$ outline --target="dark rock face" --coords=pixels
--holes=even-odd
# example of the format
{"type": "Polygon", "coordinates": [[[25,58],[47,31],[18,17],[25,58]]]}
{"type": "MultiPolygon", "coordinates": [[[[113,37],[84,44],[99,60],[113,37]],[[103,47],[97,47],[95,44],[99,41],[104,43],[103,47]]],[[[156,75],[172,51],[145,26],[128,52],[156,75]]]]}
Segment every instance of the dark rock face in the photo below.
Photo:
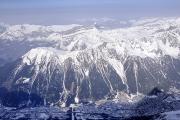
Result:
{"type": "Polygon", "coordinates": [[[43,99],[41,97],[34,93],[29,94],[23,91],[10,91],[5,88],[0,88],[0,96],[1,104],[8,107],[25,107],[30,106],[34,107],[36,106],[43,105],[43,99]]]}
{"type": "Polygon", "coordinates": [[[38,71],[37,69],[37,65],[33,64],[29,65],[26,64],[22,65],[22,61],[20,59],[13,63],[5,66],[0,69],[2,74],[1,77],[1,87],[8,88],[7,92],[3,92],[0,94],[4,94],[9,98],[4,105],[16,106],[21,103],[26,103],[30,102],[33,104],[55,104],[65,102],[68,107],[71,103],[88,101],[91,100],[98,100],[114,96],[119,91],[125,92],[129,94],[133,93],[134,94],[139,93],[148,94],[155,88],[161,89],[167,92],[171,86],[175,87],[179,89],[180,84],[178,81],[180,77],[180,60],[167,56],[163,57],[163,58],[155,60],[151,58],[129,57],[128,58],[123,65],[125,71],[125,75],[127,79],[127,83],[123,83],[122,79],[117,73],[113,66],[105,60],[100,60],[96,63],[92,61],[86,65],[88,72],[86,75],[83,68],[75,65],[73,59],[67,59],[64,64],[60,64],[56,62],[56,58],[52,58],[47,64],[45,61],[38,65],[38,71]],[[10,98],[17,97],[17,98],[22,95],[23,97],[16,101],[18,103],[13,103],[10,98]],[[14,75],[16,68],[21,65],[21,68],[14,75]]]}
{"type": "Polygon", "coordinates": [[[173,86],[179,89],[179,85],[178,81],[180,77],[179,72],[180,60],[176,59],[173,58],[169,56],[166,56],[158,60],[155,60],[151,58],[147,58],[143,59],[138,57],[137,58],[133,58],[134,60],[127,61],[125,64],[125,69],[127,69],[126,75],[127,77],[129,87],[131,92],[134,93],[138,91],[136,90],[140,90],[138,92],[146,94],[150,93],[154,88],[157,88],[162,89],[166,91],[172,86],[173,86]],[[137,71],[134,70],[134,68],[135,64],[137,68],[136,69],[137,71]],[[136,78],[138,83],[136,86],[136,78]],[[134,77],[137,76],[137,78],[134,77]]]}

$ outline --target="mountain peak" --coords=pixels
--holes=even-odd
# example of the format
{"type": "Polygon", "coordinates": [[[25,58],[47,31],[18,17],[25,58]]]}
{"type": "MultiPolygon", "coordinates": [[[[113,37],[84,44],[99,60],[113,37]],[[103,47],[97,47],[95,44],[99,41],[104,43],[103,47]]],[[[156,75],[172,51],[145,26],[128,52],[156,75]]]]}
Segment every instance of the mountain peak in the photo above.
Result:
{"type": "Polygon", "coordinates": [[[51,48],[39,47],[40,48],[36,48],[32,49],[23,56],[22,55],[23,63],[26,63],[27,65],[31,65],[32,63],[37,64],[39,64],[43,61],[48,61],[54,57],[56,56],[56,54],[55,49],[51,48]]]}

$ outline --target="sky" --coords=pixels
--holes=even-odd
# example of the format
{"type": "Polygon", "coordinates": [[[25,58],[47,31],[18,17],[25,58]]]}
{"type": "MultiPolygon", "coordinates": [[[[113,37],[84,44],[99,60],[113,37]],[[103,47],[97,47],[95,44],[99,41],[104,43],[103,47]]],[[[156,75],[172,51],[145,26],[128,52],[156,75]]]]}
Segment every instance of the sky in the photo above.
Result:
{"type": "Polygon", "coordinates": [[[98,21],[104,21],[123,20],[136,19],[140,18],[157,17],[176,17],[180,16],[180,0],[0,0],[0,22],[11,24],[42,24],[46,25],[59,24],[75,24],[98,21]]]}

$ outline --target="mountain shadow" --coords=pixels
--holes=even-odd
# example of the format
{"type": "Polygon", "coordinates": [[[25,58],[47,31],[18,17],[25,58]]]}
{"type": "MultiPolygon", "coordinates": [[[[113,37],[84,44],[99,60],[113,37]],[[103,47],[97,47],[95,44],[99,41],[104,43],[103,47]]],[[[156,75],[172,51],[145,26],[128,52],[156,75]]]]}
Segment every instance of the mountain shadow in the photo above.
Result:
{"type": "Polygon", "coordinates": [[[1,87],[0,90],[0,101],[3,106],[10,107],[14,107],[18,108],[19,107],[24,107],[22,106],[27,107],[29,106],[34,107],[39,106],[44,104],[43,102],[43,98],[34,93],[29,94],[25,92],[21,91],[8,91],[8,89],[4,87],[1,87]]]}
{"type": "Polygon", "coordinates": [[[157,87],[155,87],[151,92],[136,104],[135,112],[137,116],[126,119],[129,120],[145,120],[143,119],[149,120],[153,120],[159,118],[161,115],[161,113],[172,111],[179,110],[180,108],[180,100],[176,100],[175,96],[172,94],[168,94],[170,93],[165,92],[157,87]]]}

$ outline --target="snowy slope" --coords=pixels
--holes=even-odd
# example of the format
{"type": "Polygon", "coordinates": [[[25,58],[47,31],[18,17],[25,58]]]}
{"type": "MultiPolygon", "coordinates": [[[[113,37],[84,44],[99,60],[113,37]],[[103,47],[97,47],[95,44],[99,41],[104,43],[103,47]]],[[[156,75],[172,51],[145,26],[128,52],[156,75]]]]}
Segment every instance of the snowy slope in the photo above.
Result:
{"type": "Polygon", "coordinates": [[[179,57],[179,50],[180,38],[179,34],[180,18],[170,18],[168,19],[150,19],[138,21],[134,23],[132,27],[119,29],[107,30],[99,29],[94,26],[83,26],[77,25],[57,26],[50,26],[28,25],[24,25],[2,26],[3,30],[0,34],[0,42],[2,47],[0,49],[1,54],[0,58],[9,59],[13,59],[17,58],[21,56],[31,49],[37,47],[52,47],[58,49],[67,51],[71,51],[89,49],[93,47],[99,46],[104,43],[110,48],[115,48],[119,53],[137,56],[144,57],[157,57],[165,55],[169,55],[175,57],[179,57]],[[8,53],[2,53],[6,51],[11,51],[8,53]],[[14,55],[11,53],[15,52],[14,55]]]}

